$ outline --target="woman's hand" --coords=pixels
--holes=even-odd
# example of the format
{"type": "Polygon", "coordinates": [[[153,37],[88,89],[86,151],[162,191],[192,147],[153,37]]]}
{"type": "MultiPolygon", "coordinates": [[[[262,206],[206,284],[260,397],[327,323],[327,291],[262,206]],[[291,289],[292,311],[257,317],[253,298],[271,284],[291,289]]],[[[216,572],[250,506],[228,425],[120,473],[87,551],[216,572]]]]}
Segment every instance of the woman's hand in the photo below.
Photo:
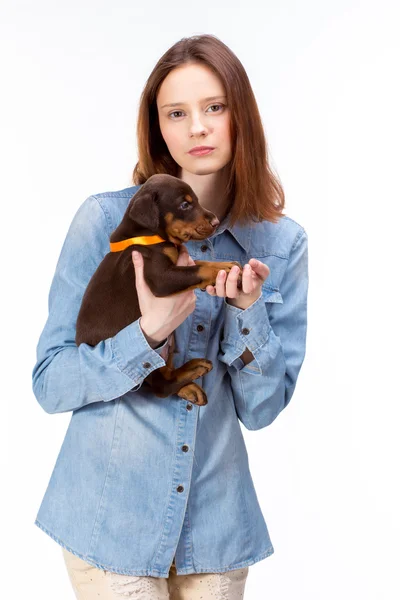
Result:
{"type": "MultiPolygon", "coordinates": [[[[148,339],[149,343],[155,347],[171,333],[195,310],[196,302],[196,295],[194,290],[186,291],[171,296],[163,297],[158,297],[154,296],[144,278],[143,271],[144,262],[141,253],[137,251],[138,257],[134,257],[135,251],[132,251],[132,258],[135,270],[136,286],[141,314],[140,326],[148,339]]],[[[193,266],[195,263],[190,256],[185,246],[182,243],[176,265],[179,266],[193,266]]]]}
{"type": "Polygon", "coordinates": [[[227,303],[231,305],[244,310],[254,303],[260,297],[263,282],[268,278],[270,271],[268,266],[253,258],[244,267],[242,275],[242,290],[237,289],[237,284],[239,268],[234,266],[226,277],[226,271],[220,271],[217,277],[216,286],[208,285],[205,290],[212,296],[227,297],[227,303]]]}

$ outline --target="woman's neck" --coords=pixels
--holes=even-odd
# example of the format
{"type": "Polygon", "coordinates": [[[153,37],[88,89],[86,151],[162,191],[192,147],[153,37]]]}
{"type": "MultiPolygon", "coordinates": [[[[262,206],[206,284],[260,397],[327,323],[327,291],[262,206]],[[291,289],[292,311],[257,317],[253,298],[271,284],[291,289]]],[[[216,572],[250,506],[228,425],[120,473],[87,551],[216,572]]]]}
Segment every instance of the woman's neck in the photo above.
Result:
{"type": "Polygon", "coordinates": [[[202,207],[210,211],[216,215],[221,223],[229,210],[229,203],[225,192],[227,181],[228,171],[224,168],[217,172],[204,175],[197,175],[181,169],[178,177],[190,185],[197,196],[202,207]]]}

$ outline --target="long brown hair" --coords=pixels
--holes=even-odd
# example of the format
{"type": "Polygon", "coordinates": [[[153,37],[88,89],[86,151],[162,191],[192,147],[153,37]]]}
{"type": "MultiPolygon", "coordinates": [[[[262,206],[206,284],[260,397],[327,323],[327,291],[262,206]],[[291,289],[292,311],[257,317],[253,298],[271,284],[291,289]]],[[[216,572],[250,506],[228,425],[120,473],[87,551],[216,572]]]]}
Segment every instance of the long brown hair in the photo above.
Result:
{"type": "Polygon", "coordinates": [[[232,159],[229,166],[229,173],[226,194],[230,198],[229,225],[233,225],[237,221],[244,224],[252,220],[256,222],[267,220],[277,222],[285,207],[285,198],[282,186],[277,176],[273,174],[268,158],[267,143],[259,111],[246,71],[237,57],[223,42],[213,35],[205,34],[180,39],[158,61],[148,79],[141,95],[138,114],[137,128],[138,160],[133,172],[132,181],[134,185],[143,184],[152,174],[163,173],[177,176],[180,167],[171,156],[160,130],[156,100],[158,91],[165,77],[175,68],[188,63],[200,63],[210,68],[220,79],[224,85],[231,117],[230,122],[230,131],[232,143],[232,159]]]}

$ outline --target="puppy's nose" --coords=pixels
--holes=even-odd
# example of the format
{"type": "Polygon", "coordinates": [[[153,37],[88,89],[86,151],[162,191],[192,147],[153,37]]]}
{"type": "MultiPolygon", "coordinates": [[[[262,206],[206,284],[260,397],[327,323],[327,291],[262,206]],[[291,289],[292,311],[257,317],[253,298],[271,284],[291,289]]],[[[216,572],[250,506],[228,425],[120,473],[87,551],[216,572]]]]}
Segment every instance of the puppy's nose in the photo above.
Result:
{"type": "Polygon", "coordinates": [[[220,223],[217,217],[214,217],[211,221],[210,223],[215,229],[220,223]]]}

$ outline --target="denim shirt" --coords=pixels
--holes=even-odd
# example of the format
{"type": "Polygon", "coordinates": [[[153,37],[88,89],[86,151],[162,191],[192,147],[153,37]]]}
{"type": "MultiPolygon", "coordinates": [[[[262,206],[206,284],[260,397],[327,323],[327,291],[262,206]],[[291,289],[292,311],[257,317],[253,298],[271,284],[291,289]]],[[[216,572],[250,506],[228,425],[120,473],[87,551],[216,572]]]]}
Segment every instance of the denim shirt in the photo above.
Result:
{"type": "Polygon", "coordinates": [[[256,496],[240,422],[250,431],[268,427],[291,400],[305,355],[307,319],[308,267],[307,235],[303,227],[285,215],[276,224],[266,221],[228,227],[226,217],[208,240],[184,242],[193,260],[238,261],[243,267],[253,256],[271,268],[259,299],[244,311],[230,305],[223,299],[196,288],[196,308],[175,331],[176,343],[174,362],[176,368],[193,358],[205,357],[213,362],[213,370],[195,381],[207,392],[208,405],[199,407],[173,395],[166,398],[157,398],[143,380],[154,370],[167,364],[161,354],[166,344],[152,350],[136,320],[116,334],[93,347],[84,343],[77,347],[74,340],[76,321],[84,291],[101,260],[109,251],[109,238],[120,222],[131,198],[140,186],[90,196],[80,205],[71,223],[60,253],[49,293],[48,317],[37,345],[37,361],[32,371],[33,393],[46,414],[71,412],[70,422],[34,524],[67,550],[100,569],[140,576],[167,577],[174,557],[178,575],[207,572],[224,572],[252,565],[275,552],[256,496]],[[240,357],[248,347],[255,359],[245,365],[240,357]]]}

